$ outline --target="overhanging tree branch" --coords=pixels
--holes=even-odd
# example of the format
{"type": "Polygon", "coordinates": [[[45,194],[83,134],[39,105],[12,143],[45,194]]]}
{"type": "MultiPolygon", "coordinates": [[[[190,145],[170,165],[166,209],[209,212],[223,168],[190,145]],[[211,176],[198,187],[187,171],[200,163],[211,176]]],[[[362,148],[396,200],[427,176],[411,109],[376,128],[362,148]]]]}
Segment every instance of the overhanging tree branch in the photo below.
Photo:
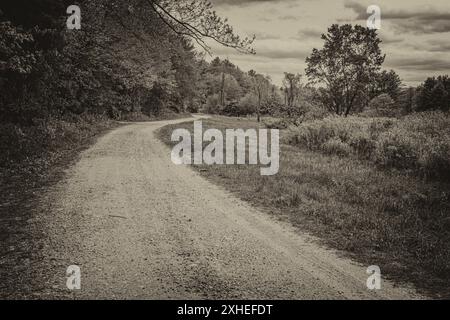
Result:
{"type": "Polygon", "coordinates": [[[224,20],[217,16],[215,12],[211,10],[211,4],[207,1],[203,0],[191,1],[183,6],[183,0],[178,0],[176,4],[178,11],[175,13],[171,12],[170,1],[166,2],[151,0],[146,0],[152,9],[158,16],[174,33],[192,38],[207,52],[211,55],[211,49],[206,43],[205,38],[211,39],[224,46],[235,49],[240,52],[254,54],[255,52],[251,46],[255,38],[251,39],[246,38],[242,40],[239,36],[234,34],[232,27],[228,25],[226,19],[224,20]]]}

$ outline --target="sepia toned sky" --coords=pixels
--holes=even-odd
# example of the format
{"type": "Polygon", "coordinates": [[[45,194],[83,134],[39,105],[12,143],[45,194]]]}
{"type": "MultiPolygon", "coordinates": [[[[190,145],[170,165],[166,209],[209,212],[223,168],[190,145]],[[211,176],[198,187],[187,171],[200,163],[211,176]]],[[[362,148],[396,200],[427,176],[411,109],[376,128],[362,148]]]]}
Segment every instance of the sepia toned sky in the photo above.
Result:
{"type": "Polygon", "coordinates": [[[257,72],[270,75],[275,83],[280,85],[285,71],[304,74],[305,60],[314,47],[321,48],[323,43],[320,37],[332,23],[348,23],[365,25],[368,15],[366,11],[368,6],[374,4],[381,8],[381,28],[378,32],[383,41],[381,48],[386,57],[383,67],[387,69],[395,69],[406,85],[418,85],[428,76],[443,74],[450,74],[450,0],[401,0],[363,1],[341,0],[212,0],[216,11],[222,16],[228,18],[230,23],[240,35],[256,35],[257,39],[254,46],[257,52],[256,56],[240,54],[233,50],[212,43],[213,54],[223,58],[228,58],[246,72],[254,68],[257,72]]]}

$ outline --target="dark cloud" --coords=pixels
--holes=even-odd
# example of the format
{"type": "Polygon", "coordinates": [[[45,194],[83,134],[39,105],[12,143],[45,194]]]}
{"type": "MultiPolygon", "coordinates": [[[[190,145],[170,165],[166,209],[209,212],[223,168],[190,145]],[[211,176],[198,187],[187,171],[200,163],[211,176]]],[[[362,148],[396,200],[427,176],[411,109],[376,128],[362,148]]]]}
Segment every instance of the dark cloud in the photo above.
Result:
{"type": "Polygon", "coordinates": [[[257,3],[268,3],[287,2],[291,2],[296,0],[211,0],[211,1],[215,6],[228,5],[235,5],[239,6],[257,3]]]}
{"type": "Polygon", "coordinates": [[[367,12],[366,14],[367,7],[361,4],[354,1],[346,1],[344,5],[345,8],[351,9],[356,13],[358,14],[357,19],[367,19],[367,12]]]}
{"type": "Polygon", "coordinates": [[[293,50],[285,49],[286,50],[278,49],[261,49],[257,51],[257,56],[262,57],[276,59],[294,59],[305,60],[306,57],[310,54],[310,50],[306,50],[300,49],[293,50]]]}
{"type": "Polygon", "coordinates": [[[392,68],[396,68],[409,71],[421,71],[419,72],[428,71],[437,71],[447,73],[450,71],[450,61],[446,59],[432,58],[407,57],[397,57],[399,58],[390,59],[386,61],[385,65],[392,68]]]}
{"type": "Polygon", "coordinates": [[[263,32],[257,32],[253,34],[256,36],[256,40],[275,40],[280,39],[280,36],[267,33],[263,32]]]}
{"type": "MultiPolygon", "coordinates": [[[[397,32],[410,32],[418,34],[440,33],[449,32],[450,30],[450,12],[443,12],[432,9],[411,11],[403,10],[386,10],[381,7],[381,15],[382,21],[389,21],[397,32]]],[[[354,1],[346,1],[344,5],[346,8],[351,9],[357,14],[356,19],[359,20],[365,20],[368,18],[367,7],[354,1]]]]}
{"type": "Polygon", "coordinates": [[[441,41],[433,40],[434,41],[429,41],[428,43],[430,46],[428,50],[434,52],[450,52],[450,43],[445,41],[441,41]]]}
{"type": "Polygon", "coordinates": [[[418,19],[408,19],[396,21],[393,21],[393,28],[398,32],[410,32],[416,34],[422,34],[441,33],[450,32],[450,20],[422,20],[418,19]]]}
{"type": "Polygon", "coordinates": [[[309,39],[320,39],[322,35],[324,32],[321,30],[309,28],[307,29],[303,29],[298,32],[298,36],[294,38],[297,39],[302,40],[309,39]]]}
{"type": "Polygon", "coordinates": [[[232,49],[220,46],[218,46],[213,49],[215,55],[230,57],[232,56],[235,57],[239,56],[239,59],[244,59],[264,61],[266,62],[273,59],[277,61],[282,60],[293,59],[297,60],[304,61],[309,54],[310,54],[312,49],[307,49],[302,47],[294,49],[286,47],[287,48],[270,48],[266,47],[262,48],[257,48],[255,56],[242,54],[237,53],[232,49]]]}
{"type": "MultiPolygon", "coordinates": [[[[391,19],[419,19],[424,21],[445,20],[450,19],[450,12],[442,12],[430,9],[428,10],[406,11],[407,10],[386,10],[381,7],[382,14],[382,18],[391,19]]],[[[354,1],[346,1],[344,5],[345,7],[353,10],[357,15],[356,19],[364,20],[368,18],[367,9],[368,7],[354,1]]]]}
{"type": "Polygon", "coordinates": [[[393,44],[402,42],[405,39],[402,37],[397,37],[384,34],[380,34],[380,38],[381,38],[383,44],[393,44]]]}
{"type": "Polygon", "coordinates": [[[450,12],[425,11],[408,12],[406,11],[390,11],[381,13],[383,17],[389,19],[417,19],[423,21],[450,20],[450,12]]]}

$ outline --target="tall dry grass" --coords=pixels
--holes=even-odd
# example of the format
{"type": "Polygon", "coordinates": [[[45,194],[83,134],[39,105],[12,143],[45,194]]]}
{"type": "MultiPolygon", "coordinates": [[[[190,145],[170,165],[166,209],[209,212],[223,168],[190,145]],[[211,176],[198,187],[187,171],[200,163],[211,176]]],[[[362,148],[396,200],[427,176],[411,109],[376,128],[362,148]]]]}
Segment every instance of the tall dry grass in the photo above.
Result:
{"type": "Polygon", "coordinates": [[[448,113],[438,112],[414,113],[399,119],[390,118],[340,117],[330,117],[320,120],[307,122],[298,127],[288,129],[285,136],[285,141],[292,145],[301,147],[313,151],[319,151],[329,154],[335,154],[341,156],[355,156],[362,159],[366,159],[384,167],[413,171],[424,177],[450,180],[450,117],[448,113]]]}

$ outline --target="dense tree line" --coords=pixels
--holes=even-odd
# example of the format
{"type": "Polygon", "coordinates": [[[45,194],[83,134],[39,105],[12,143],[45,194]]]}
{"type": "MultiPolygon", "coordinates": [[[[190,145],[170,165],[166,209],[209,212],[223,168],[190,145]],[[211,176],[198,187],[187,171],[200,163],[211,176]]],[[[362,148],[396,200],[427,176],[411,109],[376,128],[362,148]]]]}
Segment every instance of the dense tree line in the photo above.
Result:
{"type": "Polygon", "coordinates": [[[259,121],[261,115],[269,115],[283,118],[292,123],[297,124],[310,119],[321,118],[329,114],[347,116],[351,114],[361,114],[365,116],[374,116],[397,117],[416,111],[439,110],[448,110],[448,90],[449,81],[447,75],[428,79],[417,88],[403,86],[400,76],[393,70],[384,70],[382,67],[385,57],[381,50],[381,42],[376,31],[356,25],[332,25],[322,37],[324,41],[323,49],[313,49],[311,55],[306,59],[307,67],[304,74],[286,72],[281,89],[275,86],[268,77],[254,71],[244,72],[227,60],[214,59],[210,64],[204,63],[202,74],[204,92],[201,95],[207,98],[199,104],[203,110],[209,113],[219,113],[229,115],[256,115],[259,121]]]}
{"type": "Polygon", "coordinates": [[[450,111],[450,79],[446,74],[445,76],[431,77],[427,78],[423,84],[417,89],[417,99],[416,101],[417,105],[416,107],[417,111],[439,110],[444,111],[450,111]]]}
{"type": "Polygon", "coordinates": [[[211,4],[205,0],[132,0],[128,1],[110,0],[81,0],[76,3],[82,8],[82,28],[78,30],[66,30],[66,9],[71,2],[64,0],[3,0],[0,11],[0,121],[32,125],[33,121],[51,116],[74,115],[89,113],[105,114],[112,118],[126,118],[132,115],[154,115],[166,110],[177,112],[192,112],[201,111],[231,115],[276,115],[299,121],[314,114],[321,115],[324,111],[344,115],[370,110],[382,110],[381,115],[434,109],[449,110],[449,80],[447,76],[427,79],[419,88],[403,88],[400,78],[393,70],[381,70],[384,59],[376,31],[359,26],[343,25],[332,25],[322,37],[324,44],[322,49],[314,49],[307,59],[305,75],[287,72],[281,88],[274,85],[269,77],[252,70],[245,72],[228,60],[214,59],[208,63],[198,47],[209,53],[208,39],[246,53],[254,53],[251,45],[254,39],[242,39],[234,33],[232,28],[212,10],[211,4]]]}
{"type": "Polygon", "coordinates": [[[237,116],[243,115],[256,114],[258,118],[263,114],[267,114],[277,109],[281,102],[279,88],[272,84],[270,77],[260,74],[253,70],[246,72],[243,71],[227,59],[223,60],[216,58],[208,64],[204,64],[202,74],[203,90],[199,93],[205,98],[204,103],[203,110],[210,113],[218,113],[237,116]]]}
{"type": "Polygon", "coordinates": [[[90,112],[106,114],[118,118],[130,113],[156,114],[165,109],[185,111],[199,103],[197,92],[200,66],[205,62],[194,47],[194,42],[208,51],[206,39],[212,39],[222,44],[242,51],[251,52],[251,39],[240,39],[226,22],[215,14],[208,1],[174,1],[132,0],[128,1],[82,0],[75,3],[81,7],[81,20],[82,26],[80,30],[68,30],[65,23],[66,9],[71,3],[61,0],[4,0],[0,8],[0,58],[1,122],[32,124],[33,119],[62,114],[79,114],[90,112]]]}

